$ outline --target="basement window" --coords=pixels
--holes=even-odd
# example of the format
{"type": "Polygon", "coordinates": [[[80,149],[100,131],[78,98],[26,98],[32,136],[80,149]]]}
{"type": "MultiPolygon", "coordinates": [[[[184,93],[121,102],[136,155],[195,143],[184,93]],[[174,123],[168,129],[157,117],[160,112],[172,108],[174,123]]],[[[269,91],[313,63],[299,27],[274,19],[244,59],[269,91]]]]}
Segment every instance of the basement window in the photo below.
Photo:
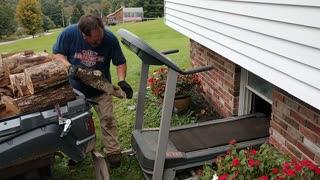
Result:
{"type": "Polygon", "coordinates": [[[274,86],[274,85],[260,77],[250,72],[243,68],[242,67],[241,74],[240,90],[239,105],[239,110],[238,115],[242,115],[254,113],[259,112],[263,113],[268,116],[272,115],[271,114],[272,102],[272,93],[274,86]]]}

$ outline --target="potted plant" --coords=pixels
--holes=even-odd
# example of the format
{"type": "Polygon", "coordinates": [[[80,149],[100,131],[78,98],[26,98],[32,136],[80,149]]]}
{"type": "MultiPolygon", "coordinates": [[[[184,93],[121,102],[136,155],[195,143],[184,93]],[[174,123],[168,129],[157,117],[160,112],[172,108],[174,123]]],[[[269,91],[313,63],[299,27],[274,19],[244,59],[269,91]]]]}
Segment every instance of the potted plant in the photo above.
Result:
{"type": "MultiPolygon", "coordinates": [[[[183,109],[184,107],[180,108],[177,101],[186,101],[181,104],[184,106],[188,106],[188,102],[190,105],[191,99],[191,95],[195,93],[203,93],[203,88],[200,80],[198,74],[192,74],[186,75],[178,74],[176,87],[175,94],[175,100],[177,100],[175,103],[175,107],[179,110],[183,109]]],[[[163,98],[164,96],[166,85],[167,76],[168,72],[168,68],[162,67],[162,68],[154,70],[152,74],[149,76],[148,80],[150,89],[153,95],[154,95],[159,98],[163,98]]]]}
{"type": "Polygon", "coordinates": [[[260,180],[293,180],[308,179],[313,180],[320,179],[320,168],[308,160],[304,160],[300,161],[293,160],[288,156],[282,153],[270,144],[268,143],[261,145],[259,150],[249,148],[241,150],[237,150],[237,145],[235,139],[229,142],[231,148],[226,154],[222,156],[218,156],[214,161],[213,165],[206,165],[203,170],[198,171],[198,175],[200,180],[227,180],[231,179],[260,180]]]}

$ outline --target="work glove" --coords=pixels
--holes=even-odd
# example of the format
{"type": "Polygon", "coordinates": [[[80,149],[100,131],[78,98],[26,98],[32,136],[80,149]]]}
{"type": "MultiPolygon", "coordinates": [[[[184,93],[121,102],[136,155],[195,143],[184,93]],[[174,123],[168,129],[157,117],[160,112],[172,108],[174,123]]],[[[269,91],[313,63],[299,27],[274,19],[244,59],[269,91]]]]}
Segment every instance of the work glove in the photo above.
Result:
{"type": "Polygon", "coordinates": [[[70,77],[76,80],[79,80],[77,73],[79,68],[80,68],[80,66],[71,64],[68,69],[68,73],[69,77],[70,77]]]}
{"type": "Polygon", "coordinates": [[[132,99],[133,93],[133,91],[131,87],[127,82],[123,80],[123,81],[118,82],[119,87],[125,92],[127,99],[132,99]]]}

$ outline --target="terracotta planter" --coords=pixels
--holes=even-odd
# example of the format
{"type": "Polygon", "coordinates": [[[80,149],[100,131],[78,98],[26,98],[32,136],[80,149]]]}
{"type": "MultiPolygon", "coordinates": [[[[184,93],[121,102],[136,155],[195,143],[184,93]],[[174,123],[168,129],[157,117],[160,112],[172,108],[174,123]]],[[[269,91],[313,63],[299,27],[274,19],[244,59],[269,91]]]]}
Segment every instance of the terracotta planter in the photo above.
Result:
{"type": "MultiPolygon", "coordinates": [[[[179,111],[182,111],[187,109],[190,105],[192,101],[191,98],[191,96],[176,96],[174,102],[174,108],[179,111]]],[[[164,100],[163,98],[160,98],[160,103],[162,104],[164,100]]]]}

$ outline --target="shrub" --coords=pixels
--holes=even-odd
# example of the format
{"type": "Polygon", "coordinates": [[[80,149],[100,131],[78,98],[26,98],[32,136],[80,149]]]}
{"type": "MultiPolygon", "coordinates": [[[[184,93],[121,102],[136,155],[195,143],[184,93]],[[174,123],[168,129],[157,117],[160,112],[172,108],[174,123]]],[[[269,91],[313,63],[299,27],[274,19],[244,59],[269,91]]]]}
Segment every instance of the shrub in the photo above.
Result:
{"type": "Polygon", "coordinates": [[[270,144],[268,143],[261,145],[258,151],[254,149],[250,148],[245,149],[238,151],[236,141],[232,140],[229,144],[230,144],[231,148],[226,155],[218,156],[214,161],[215,166],[207,165],[201,173],[199,173],[199,179],[206,179],[231,180],[235,179],[246,180],[272,180],[270,179],[279,180],[292,180],[311,179],[313,180],[320,179],[320,168],[312,163],[311,161],[307,160],[298,161],[290,159],[287,155],[283,154],[270,144]]]}
{"type": "MultiPolygon", "coordinates": [[[[198,75],[196,74],[192,74],[186,75],[178,74],[176,87],[175,96],[189,96],[193,93],[198,92],[203,92],[203,89],[198,75]]],[[[148,79],[150,89],[154,95],[160,98],[164,97],[164,95],[166,84],[168,69],[164,67],[161,68],[154,71],[148,79]]]]}

